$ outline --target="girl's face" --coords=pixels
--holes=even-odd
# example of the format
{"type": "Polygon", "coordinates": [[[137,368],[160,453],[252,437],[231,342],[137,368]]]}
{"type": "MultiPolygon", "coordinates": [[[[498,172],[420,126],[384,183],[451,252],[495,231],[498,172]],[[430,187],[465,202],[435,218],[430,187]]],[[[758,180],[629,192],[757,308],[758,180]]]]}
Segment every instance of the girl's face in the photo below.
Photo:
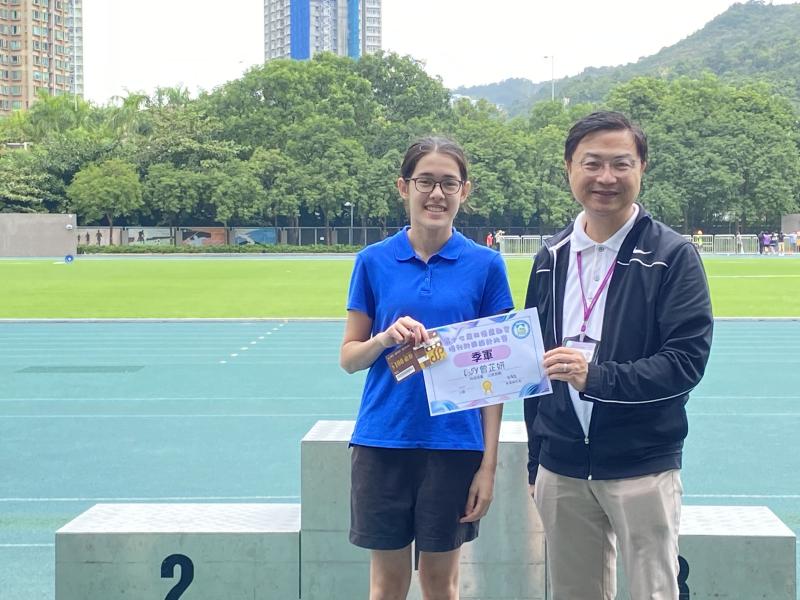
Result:
{"type": "Polygon", "coordinates": [[[432,152],[421,157],[409,181],[399,177],[397,184],[399,192],[406,204],[412,228],[445,229],[449,231],[461,205],[466,199],[471,188],[471,182],[462,182],[459,166],[455,159],[448,155],[432,152]]]}

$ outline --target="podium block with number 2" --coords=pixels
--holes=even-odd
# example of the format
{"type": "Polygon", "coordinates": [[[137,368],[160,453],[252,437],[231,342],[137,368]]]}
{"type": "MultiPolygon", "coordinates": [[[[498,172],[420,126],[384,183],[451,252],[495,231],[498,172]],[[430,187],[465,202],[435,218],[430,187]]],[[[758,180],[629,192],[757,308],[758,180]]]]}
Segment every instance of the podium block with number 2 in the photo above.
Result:
{"type": "Polygon", "coordinates": [[[274,504],[97,504],[56,532],[56,600],[128,600],[135,598],[158,600],[211,600],[243,598],[261,600],[299,597],[300,531],[300,505],[274,504]]]}

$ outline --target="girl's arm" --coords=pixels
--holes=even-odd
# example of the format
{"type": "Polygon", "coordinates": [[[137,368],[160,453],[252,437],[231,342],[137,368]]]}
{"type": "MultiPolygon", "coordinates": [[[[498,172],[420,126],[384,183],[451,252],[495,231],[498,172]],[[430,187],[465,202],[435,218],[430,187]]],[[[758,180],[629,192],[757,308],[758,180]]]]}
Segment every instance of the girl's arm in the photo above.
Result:
{"type": "Polygon", "coordinates": [[[426,330],[422,324],[406,316],[400,318],[384,331],[372,336],[372,318],[365,313],[354,310],[348,310],[343,341],[340,351],[340,364],[343,369],[351,374],[370,367],[381,354],[388,348],[413,339],[417,343],[429,338],[426,330]]]}
{"type": "Polygon", "coordinates": [[[481,408],[481,412],[484,443],[484,452],[481,464],[473,479],[469,492],[464,516],[461,520],[462,523],[477,521],[487,513],[493,498],[493,493],[495,474],[497,464],[500,427],[502,417],[503,405],[499,404],[481,408]]]}

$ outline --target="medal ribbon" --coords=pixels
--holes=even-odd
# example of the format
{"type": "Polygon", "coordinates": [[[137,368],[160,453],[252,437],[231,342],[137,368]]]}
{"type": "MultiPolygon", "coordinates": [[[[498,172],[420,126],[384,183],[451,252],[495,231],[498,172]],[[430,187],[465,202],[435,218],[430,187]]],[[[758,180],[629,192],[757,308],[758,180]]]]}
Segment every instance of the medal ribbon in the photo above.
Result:
{"type": "Polygon", "coordinates": [[[612,263],[605,276],[599,286],[590,304],[587,303],[582,277],[582,251],[577,251],[577,266],[583,306],[583,321],[580,332],[580,337],[581,341],[584,339],[588,321],[600,296],[605,289],[612,275],[616,265],[616,258],[612,263]]]}

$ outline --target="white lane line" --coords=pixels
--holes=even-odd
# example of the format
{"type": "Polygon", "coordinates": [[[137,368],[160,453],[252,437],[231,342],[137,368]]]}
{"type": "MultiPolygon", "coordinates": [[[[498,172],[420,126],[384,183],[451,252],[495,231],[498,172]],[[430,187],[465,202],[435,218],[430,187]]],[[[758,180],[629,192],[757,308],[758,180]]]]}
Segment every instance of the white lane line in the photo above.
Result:
{"type": "Polygon", "coordinates": [[[45,543],[37,544],[33,543],[27,544],[6,544],[0,543],[0,548],[50,548],[54,547],[54,543],[45,543]]]}
{"type": "Polygon", "coordinates": [[[352,413],[332,413],[324,414],[311,412],[313,413],[253,413],[231,414],[112,414],[59,414],[37,415],[0,415],[0,420],[5,419],[162,419],[171,419],[176,418],[180,419],[249,418],[315,418],[352,419],[356,416],[352,413]]]}
{"type": "MultiPolygon", "coordinates": [[[[348,419],[354,418],[353,413],[253,413],[231,414],[184,414],[166,413],[164,414],[58,414],[36,415],[0,415],[0,420],[7,419],[127,419],[190,418],[325,418],[348,419]]],[[[756,417],[765,418],[788,417],[800,417],[800,413],[688,413],[688,417],[756,417]]]]}
{"type": "Polygon", "coordinates": [[[745,362],[745,358],[747,363],[770,364],[797,364],[797,357],[787,356],[789,357],[746,357],[740,354],[727,354],[711,358],[713,360],[729,360],[740,357],[742,358],[737,362],[745,362]]]}
{"type": "MultiPolygon", "coordinates": [[[[95,343],[90,334],[74,333],[74,343],[61,339],[51,340],[55,343],[63,345],[82,347],[78,344],[88,346],[114,346],[123,341],[132,343],[137,342],[145,343],[161,337],[161,333],[155,332],[149,335],[134,335],[123,332],[115,332],[119,334],[112,340],[99,339],[95,343]]],[[[53,338],[52,328],[46,333],[37,334],[33,332],[27,333],[31,328],[24,328],[22,333],[12,333],[6,328],[2,338],[21,343],[46,343],[53,338]]],[[[305,338],[312,337],[326,340],[338,338],[339,328],[334,331],[328,332],[314,331],[306,332],[300,331],[293,333],[293,337],[305,338]]],[[[172,347],[187,343],[208,341],[206,337],[191,336],[180,338],[176,332],[175,337],[167,341],[172,347]]],[[[738,332],[734,330],[725,330],[720,334],[726,336],[759,337],[755,332],[738,332]]],[[[209,348],[217,345],[217,339],[221,344],[240,339],[241,334],[233,336],[224,336],[214,337],[214,344],[208,344],[209,348]]],[[[782,336],[782,332],[776,331],[776,335],[790,339],[791,336],[782,336]]]]}
{"type": "Polygon", "coordinates": [[[360,396],[322,396],[318,395],[312,396],[257,396],[186,396],[182,397],[174,396],[159,396],[142,398],[136,397],[114,397],[92,398],[66,398],[62,397],[46,398],[41,397],[31,398],[27,397],[9,398],[0,398],[0,402],[50,402],[54,401],[61,402],[71,401],[86,402],[101,402],[110,401],[114,402],[125,401],[141,402],[184,401],[220,401],[237,400],[260,401],[299,401],[324,399],[328,401],[358,400],[360,396]]]}
{"type": "MultiPolygon", "coordinates": [[[[74,344],[67,340],[61,339],[52,340],[53,333],[51,328],[47,333],[34,333],[27,327],[23,329],[24,333],[17,333],[4,329],[3,339],[23,343],[27,342],[33,344],[52,342],[53,343],[72,347],[93,346],[112,346],[117,345],[122,341],[129,343],[135,342],[144,344],[161,337],[161,333],[155,332],[149,335],[137,335],[121,332],[112,340],[101,339],[94,341],[89,333],[74,333],[74,344]]],[[[337,338],[339,329],[329,332],[312,331],[308,332],[297,331],[293,336],[302,337],[313,337],[327,340],[337,338]]],[[[207,342],[207,338],[196,336],[179,337],[179,333],[175,333],[175,337],[170,338],[168,344],[175,346],[187,343],[207,342]]],[[[724,330],[721,334],[727,337],[745,337],[750,338],[759,337],[756,333],[749,331],[724,330]]],[[[241,338],[241,333],[237,335],[220,335],[214,338],[214,343],[207,346],[214,347],[220,343],[234,341],[241,338]]],[[[775,334],[790,340],[791,336],[783,336],[781,332],[776,331],[775,334]]]]}
{"type": "Polygon", "coordinates": [[[279,496],[180,496],[158,497],[0,497],[0,502],[5,503],[63,502],[149,502],[174,501],[178,502],[189,501],[252,501],[275,500],[299,500],[300,496],[279,496]]]}
{"type": "Polygon", "coordinates": [[[695,498],[718,499],[800,499],[800,494],[684,494],[683,498],[695,498]]]}
{"type": "MultiPolygon", "coordinates": [[[[65,346],[61,348],[44,345],[38,348],[34,347],[20,348],[7,348],[0,351],[0,355],[10,358],[18,357],[23,358],[35,357],[44,354],[48,356],[62,356],[65,351],[77,353],[84,360],[107,356],[109,351],[119,350],[114,347],[99,348],[95,346],[82,348],[65,346]]],[[[143,346],[139,348],[127,348],[115,354],[113,360],[119,360],[123,358],[141,356],[142,352],[147,351],[147,356],[170,356],[176,351],[188,350],[188,346],[180,346],[161,349],[155,351],[150,347],[143,346]]],[[[195,347],[190,351],[185,352],[185,356],[202,357],[214,354],[219,349],[211,348],[204,349],[195,347]]],[[[278,348],[294,350],[308,347],[309,342],[293,343],[282,341],[274,345],[278,348]]],[[[339,340],[327,342],[316,341],[317,347],[334,352],[338,351],[339,340]]],[[[788,352],[798,348],[791,348],[784,344],[780,347],[788,352]]],[[[242,342],[238,341],[231,344],[234,345],[242,342]]],[[[737,352],[736,357],[742,354],[737,352]]],[[[775,343],[780,342],[773,339],[775,343]]]]}
{"type": "Polygon", "coordinates": [[[699,395],[691,394],[690,398],[694,400],[706,399],[710,399],[714,400],[718,399],[723,400],[800,400],[800,396],[796,395],[782,396],[772,395],[768,396],[758,395],[699,395]]]}
{"type": "Polygon", "coordinates": [[[704,413],[686,412],[689,417],[699,416],[706,417],[762,417],[766,418],[775,417],[800,417],[800,412],[794,413],[748,413],[744,412],[730,413],[726,413],[722,412],[718,413],[704,413]]]}
{"type": "MultiPolygon", "coordinates": [[[[239,401],[243,400],[252,401],[299,401],[318,400],[323,397],[319,395],[312,396],[226,396],[191,396],[181,397],[177,396],[133,397],[72,398],[58,397],[47,398],[43,397],[22,397],[0,398],[0,403],[31,402],[135,402],[193,401],[239,401]]],[[[800,396],[773,397],[769,396],[691,396],[691,401],[709,400],[800,400],[800,396]]],[[[330,401],[359,401],[359,395],[347,396],[331,396],[325,395],[324,399],[330,401]]],[[[701,412],[695,413],[690,412],[689,414],[722,414],[701,412]]],[[[747,414],[745,413],[730,413],[734,414],[747,414]]]]}
{"type": "Polygon", "coordinates": [[[292,322],[296,322],[304,324],[313,324],[329,322],[344,322],[347,318],[338,316],[324,317],[301,317],[293,316],[291,317],[189,317],[129,317],[93,318],[69,318],[65,317],[47,318],[0,318],[0,322],[16,324],[57,323],[65,324],[76,323],[146,323],[150,324],[167,323],[198,323],[202,324],[219,323],[262,324],[276,321],[282,318],[288,319],[292,322]]]}
{"type": "Polygon", "coordinates": [[[796,278],[800,278],[800,275],[790,274],[776,274],[774,275],[709,275],[708,278],[711,279],[721,278],[728,279],[767,279],[796,278]]]}

